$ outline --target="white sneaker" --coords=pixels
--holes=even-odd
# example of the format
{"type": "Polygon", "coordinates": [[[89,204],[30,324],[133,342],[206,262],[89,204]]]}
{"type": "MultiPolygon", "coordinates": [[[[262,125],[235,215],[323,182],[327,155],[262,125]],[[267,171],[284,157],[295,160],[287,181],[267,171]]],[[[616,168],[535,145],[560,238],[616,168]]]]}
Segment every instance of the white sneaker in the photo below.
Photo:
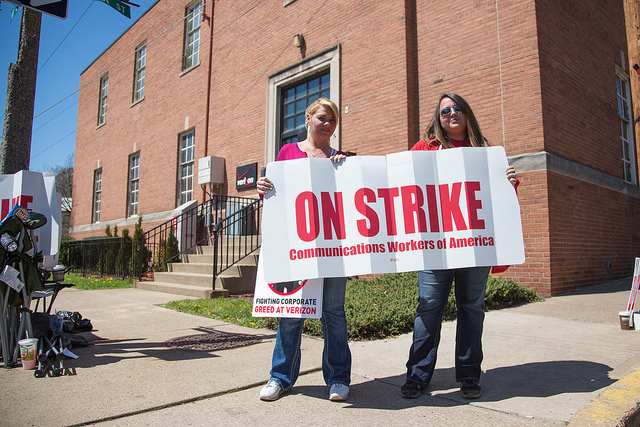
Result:
{"type": "Polygon", "coordinates": [[[261,389],[260,394],[260,399],[264,401],[274,401],[278,399],[283,392],[282,387],[275,381],[269,380],[265,386],[261,389]]]}
{"type": "Polygon", "coordinates": [[[335,383],[331,385],[330,390],[329,400],[334,401],[344,401],[348,399],[349,393],[349,386],[339,383],[335,383]]]}

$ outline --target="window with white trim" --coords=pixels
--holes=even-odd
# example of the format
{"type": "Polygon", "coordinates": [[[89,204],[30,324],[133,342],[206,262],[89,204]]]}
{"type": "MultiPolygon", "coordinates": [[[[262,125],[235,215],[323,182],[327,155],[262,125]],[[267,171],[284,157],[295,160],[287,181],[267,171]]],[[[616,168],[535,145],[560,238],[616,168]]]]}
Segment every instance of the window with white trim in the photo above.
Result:
{"type": "Polygon", "coordinates": [[[321,97],[330,98],[330,78],[329,69],[283,88],[281,92],[281,131],[279,148],[288,143],[302,141],[307,138],[306,120],[305,113],[308,106],[314,101],[321,97]]]}
{"type": "Polygon", "coordinates": [[[95,223],[100,221],[101,203],[101,198],[102,176],[102,170],[101,168],[94,171],[94,182],[92,218],[92,222],[95,223]]]}
{"type": "Polygon", "coordinates": [[[146,43],[145,43],[136,49],[135,56],[134,81],[133,102],[141,101],[144,97],[145,76],[146,64],[146,43]]]}
{"type": "MultiPolygon", "coordinates": [[[[300,112],[303,108],[303,104],[309,103],[321,96],[328,97],[339,105],[340,95],[340,65],[341,45],[336,45],[328,49],[280,71],[268,77],[267,88],[267,114],[265,148],[265,164],[274,161],[282,144],[299,138],[303,133],[296,133],[300,120],[300,112]],[[309,97],[301,95],[304,90],[308,95],[310,89],[315,94],[309,97]],[[307,83],[314,81],[319,78],[317,90],[314,83],[307,87],[307,83]],[[289,99],[290,91],[293,87],[293,98],[289,99]],[[296,98],[301,105],[295,106],[296,98]],[[286,122],[293,117],[293,123],[286,122]],[[288,101],[294,100],[293,105],[288,101]],[[296,125],[296,117],[298,117],[298,121],[296,125]],[[289,135],[290,130],[294,133],[289,135]],[[297,89],[300,93],[296,94],[297,89]]],[[[340,149],[340,126],[339,122],[333,137],[330,141],[332,148],[340,149]]],[[[308,105],[304,105],[305,110],[308,105]]],[[[305,113],[301,113],[303,118],[305,113]]]]}
{"type": "Polygon", "coordinates": [[[183,62],[183,70],[186,70],[199,64],[199,53],[200,35],[202,3],[199,1],[186,8],[185,27],[185,36],[183,62]]]}
{"type": "Polygon", "coordinates": [[[623,179],[627,182],[635,185],[637,181],[636,170],[634,142],[632,116],[630,98],[629,77],[620,72],[616,74],[618,114],[620,126],[620,136],[622,147],[623,179]]]}
{"type": "Polygon", "coordinates": [[[99,104],[98,119],[97,123],[99,127],[100,126],[106,123],[107,98],[108,92],[108,74],[105,74],[100,80],[99,104]]]}
{"type": "Polygon", "coordinates": [[[195,131],[191,131],[180,136],[179,165],[179,206],[193,199],[193,184],[194,170],[195,148],[195,131]]]}
{"type": "Polygon", "coordinates": [[[128,204],[127,215],[130,217],[138,214],[138,205],[139,183],[140,154],[136,153],[129,157],[129,172],[127,206],[128,204]]]}

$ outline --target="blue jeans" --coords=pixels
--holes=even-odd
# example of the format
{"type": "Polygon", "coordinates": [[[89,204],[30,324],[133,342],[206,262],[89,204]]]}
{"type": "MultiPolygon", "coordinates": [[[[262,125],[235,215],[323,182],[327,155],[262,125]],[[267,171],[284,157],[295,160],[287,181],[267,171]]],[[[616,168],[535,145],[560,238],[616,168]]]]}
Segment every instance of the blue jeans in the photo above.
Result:
{"type": "Polygon", "coordinates": [[[407,380],[426,385],[431,381],[435,367],[440,336],[442,320],[453,280],[455,279],[455,293],[457,308],[457,319],[455,361],[456,381],[471,379],[479,380],[481,372],[481,364],[483,357],[481,340],[483,328],[485,291],[490,267],[474,267],[460,269],[420,271],[418,276],[419,288],[419,300],[414,325],[413,340],[407,364],[407,380]]]}
{"type": "MultiPolygon", "coordinates": [[[[346,317],[344,309],[346,278],[325,278],[323,286],[322,319],[322,328],[324,339],[322,366],[325,383],[330,386],[335,383],[350,385],[351,355],[348,345],[346,317]]],[[[276,381],[286,392],[294,385],[299,375],[301,353],[300,348],[304,318],[280,318],[272,361],[271,380],[276,381]]]]}

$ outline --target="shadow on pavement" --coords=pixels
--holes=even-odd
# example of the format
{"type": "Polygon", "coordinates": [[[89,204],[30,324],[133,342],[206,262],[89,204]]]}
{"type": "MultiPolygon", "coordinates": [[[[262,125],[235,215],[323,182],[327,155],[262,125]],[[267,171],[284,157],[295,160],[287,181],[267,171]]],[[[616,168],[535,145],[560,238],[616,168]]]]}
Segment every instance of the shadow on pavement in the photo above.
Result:
{"type": "Polygon", "coordinates": [[[254,335],[217,331],[205,327],[206,333],[178,337],[162,342],[156,342],[150,341],[146,338],[133,338],[117,340],[102,338],[92,333],[85,335],[90,344],[86,347],[74,348],[73,352],[80,357],[72,362],[75,368],[87,368],[116,363],[126,359],[152,358],[167,361],[175,361],[201,359],[219,357],[215,352],[261,343],[265,339],[269,339],[273,335],[254,335]]]}
{"type": "MultiPolygon", "coordinates": [[[[615,381],[607,375],[613,369],[603,364],[577,360],[536,362],[498,368],[489,370],[480,377],[484,392],[482,398],[472,401],[463,399],[458,390],[460,385],[455,382],[455,368],[437,369],[434,375],[434,379],[427,392],[422,397],[415,399],[405,399],[401,397],[399,385],[404,382],[404,375],[378,378],[351,386],[351,397],[346,403],[348,408],[361,408],[391,410],[398,410],[417,406],[450,407],[477,402],[495,402],[517,397],[538,397],[542,398],[567,393],[589,393],[611,385],[615,381]]],[[[322,384],[312,386],[296,386],[291,390],[291,394],[324,399],[328,398],[328,388],[322,384]]]]}
{"type": "Polygon", "coordinates": [[[557,295],[558,296],[584,295],[601,294],[618,292],[623,291],[630,291],[631,287],[632,277],[621,279],[602,284],[588,287],[580,289],[557,295]]]}

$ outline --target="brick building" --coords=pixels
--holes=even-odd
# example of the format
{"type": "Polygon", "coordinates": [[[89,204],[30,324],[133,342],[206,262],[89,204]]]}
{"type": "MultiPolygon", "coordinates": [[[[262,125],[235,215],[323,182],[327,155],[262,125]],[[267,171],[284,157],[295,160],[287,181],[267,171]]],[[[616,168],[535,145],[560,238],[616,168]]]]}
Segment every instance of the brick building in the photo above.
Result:
{"type": "Polygon", "coordinates": [[[458,92],[470,102],[490,143],[503,145],[522,182],[519,190],[527,263],[512,267],[503,275],[538,290],[539,295],[551,295],[631,275],[634,257],[640,254],[640,194],[637,183],[637,156],[630,96],[630,66],[640,58],[628,58],[623,3],[612,0],[511,0],[458,2],[425,0],[390,1],[344,0],[234,0],[160,0],[81,74],[71,235],[77,238],[104,234],[105,224],[131,228],[141,214],[144,227],[170,218],[173,209],[187,199],[203,201],[207,194],[196,182],[198,159],[208,156],[224,157],[226,182],[213,190],[226,194],[253,197],[256,189],[235,190],[235,168],[255,163],[261,168],[274,159],[281,144],[299,138],[296,104],[307,106],[308,96],[329,95],[341,108],[342,116],[333,145],[360,155],[380,155],[407,149],[420,138],[441,92],[458,92]]]}

